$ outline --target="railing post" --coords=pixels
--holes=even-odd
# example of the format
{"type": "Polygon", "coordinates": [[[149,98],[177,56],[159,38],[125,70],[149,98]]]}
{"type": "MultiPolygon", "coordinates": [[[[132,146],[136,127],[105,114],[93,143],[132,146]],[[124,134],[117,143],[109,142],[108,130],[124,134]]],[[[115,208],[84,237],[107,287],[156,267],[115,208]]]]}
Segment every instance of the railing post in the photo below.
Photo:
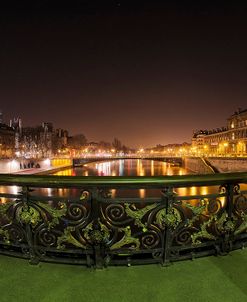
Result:
{"type": "MultiPolygon", "coordinates": [[[[226,184],[224,187],[226,188],[226,210],[228,218],[228,222],[232,220],[233,213],[233,209],[234,205],[233,204],[234,194],[234,190],[235,184],[231,183],[230,184],[226,184]]],[[[223,238],[221,246],[221,251],[223,255],[229,253],[232,249],[232,239],[231,232],[227,230],[224,235],[223,238]]]]}
{"type": "Polygon", "coordinates": [[[226,186],[227,190],[227,204],[226,208],[227,212],[229,218],[231,218],[233,213],[233,203],[234,193],[234,189],[235,185],[231,183],[226,186]]]}
{"type": "Polygon", "coordinates": [[[22,223],[24,224],[25,228],[26,236],[29,249],[30,258],[29,261],[30,264],[35,265],[39,263],[39,259],[36,254],[33,242],[33,235],[32,228],[29,215],[30,215],[30,196],[29,194],[30,190],[28,186],[22,188],[22,198],[23,206],[22,211],[27,215],[27,219],[25,221],[22,217],[22,223]]]}
{"type": "MultiPolygon", "coordinates": [[[[103,255],[102,242],[96,238],[92,238],[93,244],[94,255],[95,263],[95,268],[98,269],[102,269],[104,266],[104,260],[103,255]]],[[[93,188],[92,193],[92,209],[93,217],[92,215],[93,221],[94,229],[97,233],[97,229],[99,217],[99,193],[98,188],[93,188]]]]}
{"type": "MultiPolygon", "coordinates": [[[[162,265],[164,266],[168,266],[170,263],[170,255],[171,237],[171,230],[168,224],[165,225],[164,242],[164,246],[163,261],[162,265]]],[[[169,208],[172,207],[173,202],[174,192],[172,187],[166,187],[162,192],[162,200],[165,205],[165,214],[168,215],[169,213],[169,208]]]]}

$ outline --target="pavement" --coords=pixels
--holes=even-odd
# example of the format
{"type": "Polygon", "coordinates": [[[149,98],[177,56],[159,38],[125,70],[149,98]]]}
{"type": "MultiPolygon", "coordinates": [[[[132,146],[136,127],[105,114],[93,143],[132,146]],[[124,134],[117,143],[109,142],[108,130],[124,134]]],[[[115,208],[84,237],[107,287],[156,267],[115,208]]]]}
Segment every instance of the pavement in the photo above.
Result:
{"type": "Polygon", "coordinates": [[[23,169],[13,173],[14,174],[35,174],[40,172],[47,171],[47,169],[37,168],[29,168],[27,169],[23,169]]]}
{"type": "Polygon", "coordinates": [[[64,169],[72,167],[70,165],[66,165],[64,166],[53,167],[43,168],[29,168],[20,170],[12,173],[13,174],[24,175],[41,174],[49,174],[53,172],[53,173],[64,169]]]}

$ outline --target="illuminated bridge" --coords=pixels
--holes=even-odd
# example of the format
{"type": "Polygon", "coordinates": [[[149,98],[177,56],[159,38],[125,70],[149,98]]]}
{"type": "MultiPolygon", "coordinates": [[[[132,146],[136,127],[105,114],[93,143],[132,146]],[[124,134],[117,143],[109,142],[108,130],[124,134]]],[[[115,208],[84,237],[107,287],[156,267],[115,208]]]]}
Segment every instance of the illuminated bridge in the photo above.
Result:
{"type": "Polygon", "coordinates": [[[0,253],[29,259],[30,263],[37,263],[43,261],[80,264],[98,268],[110,265],[124,265],[152,263],[158,263],[166,265],[173,261],[194,258],[209,255],[223,255],[235,249],[244,248],[247,244],[247,173],[218,174],[150,177],[84,177],[22,175],[0,175],[0,253]],[[134,191],[144,189],[150,193],[146,198],[135,197],[134,191]],[[113,197],[111,189],[121,191],[121,197],[113,197]],[[196,187],[203,189],[196,191],[196,187]],[[129,190],[134,193],[128,195],[129,190]],[[207,191],[202,191],[207,186],[207,191]]]}
{"type": "Polygon", "coordinates": [[[104,161],[108,161],[130,159],[153,160],[160,161],[182,166],[182,159],[181,157],[177,157],[157,156],[124,156],[106,157],[102,157],[98,156],[96,157],[77,158],[73,158],[73,166],[80,166],[91,162],[104,161]]]}

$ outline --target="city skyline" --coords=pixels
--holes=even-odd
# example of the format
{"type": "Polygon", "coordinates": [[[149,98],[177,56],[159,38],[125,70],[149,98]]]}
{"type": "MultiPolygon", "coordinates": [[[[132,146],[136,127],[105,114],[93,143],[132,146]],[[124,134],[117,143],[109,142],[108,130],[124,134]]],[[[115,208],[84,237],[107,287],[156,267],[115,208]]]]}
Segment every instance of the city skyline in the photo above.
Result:
{"type": "MultiPolygon", "coordinates": [[[[230,116],[225,119],[225,124],[221,127],[213,127],[205,129],[199,129],[193,130],[192,134],[189,140],[188,141],[184,141],[176,142],[175,141],[164,144],[157,142],[157,144],[150,146],[144,145],[146,144],[141,144],[138,146],[133,146],[126,144],[120,140],[121,143],[126,146],[130,148],[148,148],[158,146],[166,146],[179,144],[178,145],[185,143],[189,144],[193,143],[193,138],[194,138],[196,134],[212,132],[213,133],[219,133],[221,136],[221,132],[223,132],[229,130],[229,128],[227,124],[227,119],[231,118],[230,117],[230,116]]],[[[86,133],[70,133],[67,128],[61,128],[56,126],[53,122],[54,121],[44,122],[44,121],[37,123],[34,125],[25,125],[20,117],[15,118],[11,119],[8,121],[4,120],[3,113],[0,108],[0,124],[2,123],[7,125],[11,127],[11,123],[12,124],[18,123],[19,126],[26,129],[29,128],[36,129],[42,127],[43,124],[49,124],[53,127],[53,131],[61,130],[67,132],[67,135],[70,137],[76,136],[81,134],[85,135],[85,139],[87,140],[87,143],[92,142],[93,142],[87,135],[86,133]]],[[[113,143],[114,139],[118,139],[117,137],[113,137],[113,138],[107,141],[101,138],[100,138],[95,142],[98,142],[113,143]]],[[[233,116],[240,113],[246,113],[247,109],[239,108],[236,110],[232,116],[233,116]]]]}
{"type": "Polygon", "coordinates": [[[194,130],[218,128],[226,125],[226,119],[239,108],[246,109],[246,79],[247,61],[246,56],[247,44],[245,36],[247,26],[246,15],[246,7],[234,5],[230,6],[210,5],[162,5],[155,1],[143,1],[143,5],[132,5],[119,1],[110,1],[114,4],[105,7],[81,6],[78,11],[61,9],[57,11],[39,10],[21,11],[11,14],[1,9],[1,23],[0,30],[2,41],[0,55],[2,66],[0,77],[2,85],[0,93],[0,107],[3,112],[5,121],[15,117],[21,117],[25,126],[34,126],[43,122],[53,122],[56,127],[68,129],[70,134],[82,133],[91,141],[105,140],[111,142],[115,136],[125,144],[132,147],[149,147],[159,144],[190,142],[194,130]]]}

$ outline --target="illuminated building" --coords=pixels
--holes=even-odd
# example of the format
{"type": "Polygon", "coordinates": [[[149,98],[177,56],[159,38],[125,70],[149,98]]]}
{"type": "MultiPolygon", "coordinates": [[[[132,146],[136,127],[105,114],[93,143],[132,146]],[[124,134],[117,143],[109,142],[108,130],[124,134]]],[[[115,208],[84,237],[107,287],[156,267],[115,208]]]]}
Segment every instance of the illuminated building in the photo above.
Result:
{"type": "Polygon", "coordinates": [[[240,109],[237,111],[227,119],[227,127],[224,127],[211,130],[204,130],[196,131],[193,136],[192,141],[192,149],[194,148],[196,155],[221,156],[247,156],[247,109],[243,110],[240,109]]]}
{"type": "Polygon", "coordinates": [[[13,156],[15,151],[15,133],[14,129],[5,124],[1,123],[0,124],[0,158],[8,158],[13,156]]]}
{"type": "Polygon", "coordinates": [[[22,122],[20,118],[15,118],[10,120],[10,124],[9,124],[11,128],[13,128],[15,132],[15,151],[18,152],[19,152],[20,146],[20,141],[22,133],[22,122]]]}
{"type": "Polygon", "coordinates": [[[60,149],[67,146],[68,142],[68,131],[60,128],[56,129],[56,136],[57,144],[57,148],[60,149]]]}
{"type": "Polygon", "coordinates": [[[41,147],[40,149],[42,153],[42,157],[50,157],[52,156],[53,138],[54,134],[53,129],[53,123],[43,122],[40,134],[40,140],[41,147]]]}
{"type": "Polygon", "coordinates": [[[31,127],[26,127],[22,129],[21,144],[20,150],[21,155],[26,156],[24,157],[41,158],[48,157],[52,156],[53,138],[54,135],[52,123],[42,123],[42,125],[41,126],[31,127]]]}

